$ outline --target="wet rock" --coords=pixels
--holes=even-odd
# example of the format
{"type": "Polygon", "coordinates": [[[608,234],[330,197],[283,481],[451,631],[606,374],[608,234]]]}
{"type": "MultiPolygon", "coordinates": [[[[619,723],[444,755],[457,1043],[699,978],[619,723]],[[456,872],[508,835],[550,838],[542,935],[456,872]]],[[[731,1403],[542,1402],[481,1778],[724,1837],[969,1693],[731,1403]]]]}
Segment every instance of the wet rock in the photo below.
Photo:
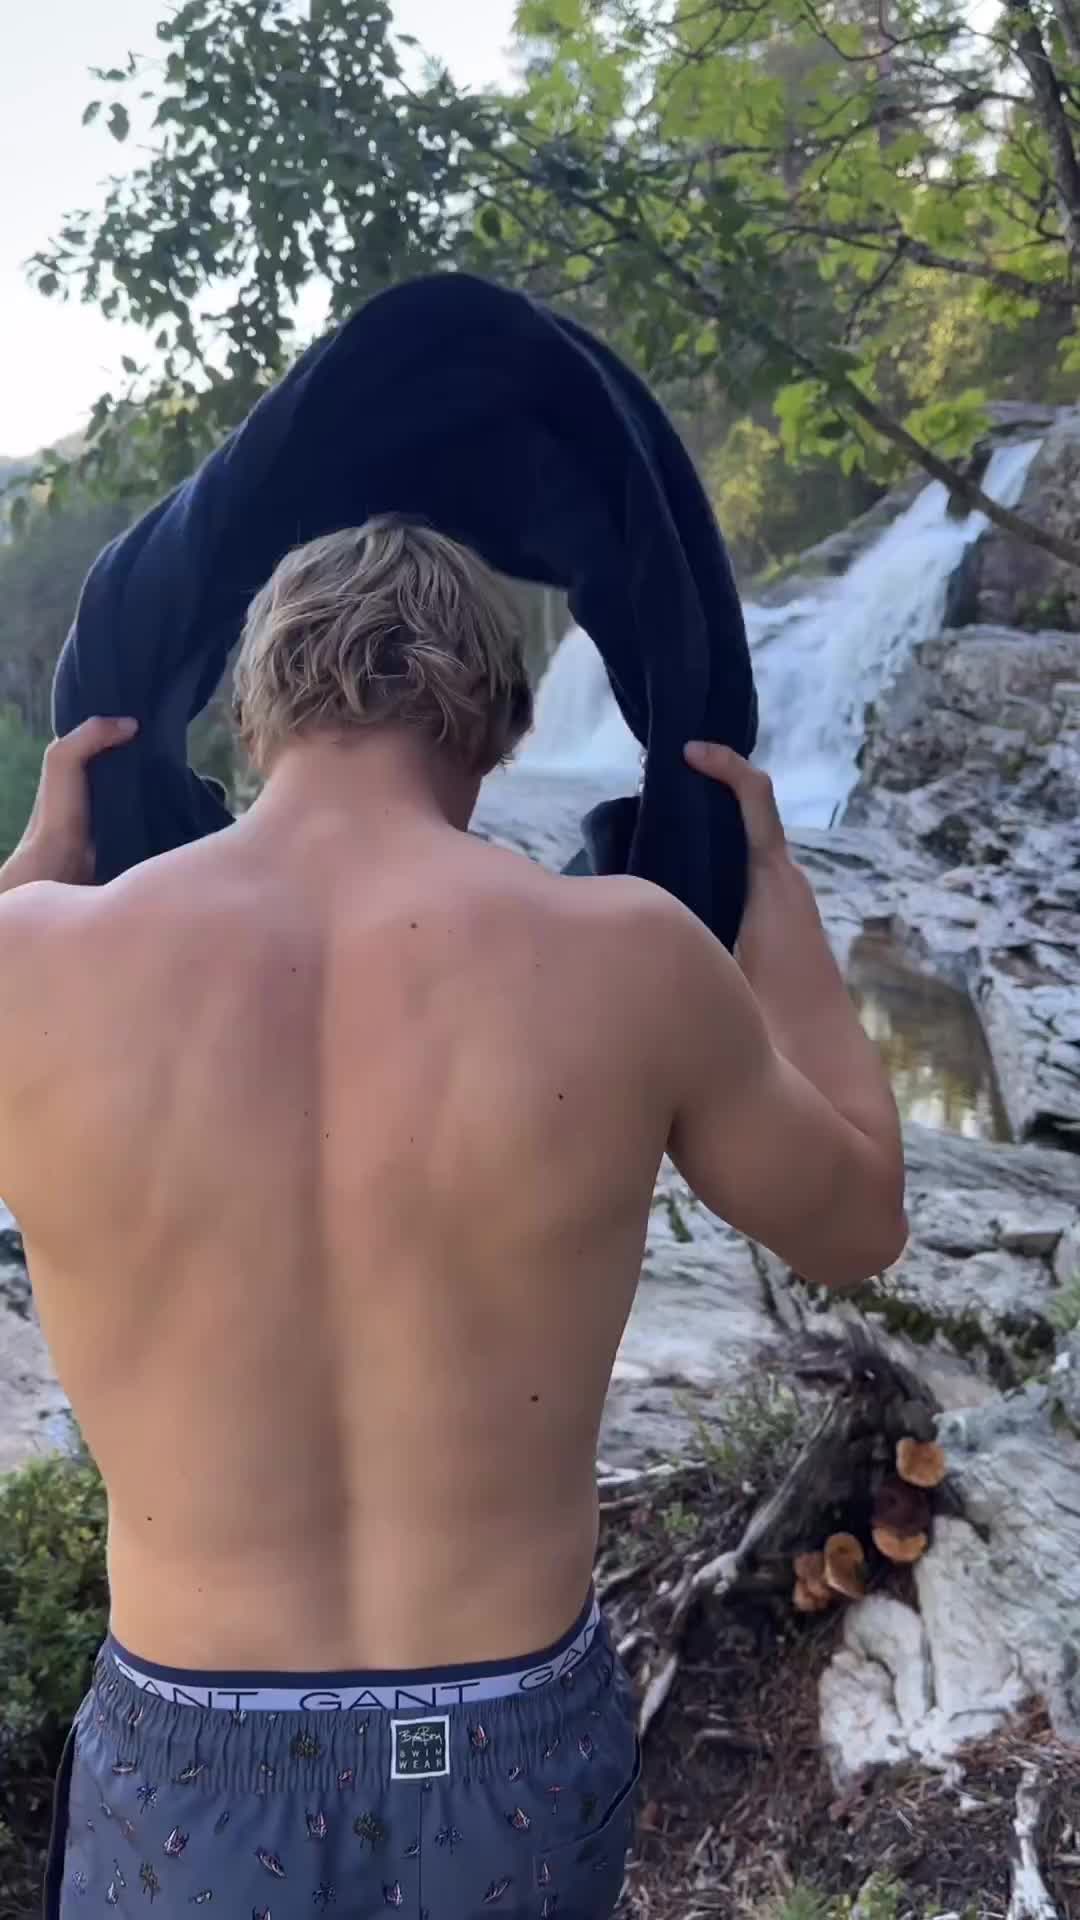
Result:
{"type": "Polygon", "coordinates": [[[1028,400],[996,400],[988,403],[986,410],[992,429],[976,451],[988,458],[994,447],[1014,438],[1025,439],[1044,434],[1055,424],[1063,410],[1055,406],[1028,400]]]}
{"type": "Polygon", "coordinates": [[[0,1202],[0,1263],[21,1263],[24,1257],[22,1237],[10,1210],[0,1202]]]}
{"type": "Polygon", "coordinates": [[[51,1448],[47,1421],[66,1407],[66,1400],[56,1380],[47,1348],[33,1309],[25,1266],[20,1259],[0,1261],[0,1474],[51,1448]]]}
{"type": "MultiPolygon", "coordinates": [[[[1032,629],[1051,627],[1080,630],[1080,571],[1040,550],[993,527],[972,554],[970,587],[977,619],[1032,629]]],[[[1046,529],[1080,543],[1080,409],[1059,410],[1045,434],[1043,445],[1030,472],[1016,511],[1046,529]]]]}
{"type": "Polygon", "coordinates": [[[616,1467],[636,1465],[647,1459],[700,1453],[702,1430],[720,1419],[733,1391],[772,1369],[782,1371],[786,1338],[770,1308],[753,1248],[710,1212],[692,1194],[670,1163],[664,1163],[652,1209],[638,1297],[618,1355],[604,1418],[600,1449],[605,1460],[616,1467]]]}
{"type": "MultiPolygon", "coordinates": [[[[1035,1384],[976,1409],[942,1415],[938,1435],[946,1450],[952,1482],[980,1542],[981,1614],[985,1621],[992,1620],[1016,1652],[1030,1693],[1048,1700],[1053,1714],[1056,1700],[1067,1721],[1075,1689],[1076,1656],[1080,1641],[1080,1441],[1062,1428],[1051,1385],[1035,1384]]],[[[1057,1727],[1063,1737],[1075,1737],[1067,1723],[1057,1727]]],[[[943,1580],[946,1606],[948,1580],[943,1580]]]]}
{"type": "Polygon", "coordinates": [[[964,903],[967,930],[961,933],[957,913],[945,916],[925,880],[921,889],[906,881],[894,900],[894,920],[922,913],[934,954],[950,957],[980,1011],[1011,1130],[1017,1138],[1055,1137],[1064,1145],[1080,1130],[1080,705],[1073,695],[1080,659],[1080,642],[1073,635],[978,628],[925,643],[877,714],[864,750],[860,782],[848,811],[849,828],[878,831],[940,867],[936,886],[964,903]]]}
{"type": "Polygon", "coordinates": [[[869,1322],[894,1356],[928,1383],[943,1406],[962,1407],[1045,1371],[1052,1363],[1061,1286],[1054,1265],[1064,1238],[1080,1233],[1080,1160],[1032,1147],[1008,1147],[911,1126],[904,1129],[911,1241],[896,1267],[845,1299],[796,1283],[773,1255],[758,1255],[768,1274],[774,1311],[791,1333],[838,1335],[853,1318],[869,1322]]]}
{"type": "Polygon", "coordinates": [[[1080,1329],[1062,1337],[1048,1383],[1052,1403],[1063,1420],[1068,1423],[1075,1435],[1080,1439],[1080,1329]]]}
{"type": "Polygon", "coordinates": [[[588,777],[569,779],[560,774],[522,767],[500,769],[484,783],[472,829],[483,838],[518,851],[553,869],[561,870],[581,847],[581,823],[585,815],[598,803],[629,791],[628,784],[618,778],[588,777]]]}

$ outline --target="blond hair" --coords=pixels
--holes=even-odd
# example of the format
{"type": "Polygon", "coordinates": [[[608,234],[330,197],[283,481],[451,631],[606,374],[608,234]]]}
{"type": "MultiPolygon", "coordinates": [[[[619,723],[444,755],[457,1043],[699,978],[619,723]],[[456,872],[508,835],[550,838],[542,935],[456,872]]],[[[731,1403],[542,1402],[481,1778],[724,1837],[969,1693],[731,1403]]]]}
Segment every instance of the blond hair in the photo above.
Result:
{"type": "Polygon", "coordinates": [[[522,623],[509,590],[475,553],[424,525],[386,517],[317,539],[288,553],[250,605],[234,675],[234,715],[241,740],[261,772],[289,739],[321,733],[339,736],[381,723],[414,726],[451,751],[468,772],[483,775],[507,758],[532,724],[532,695],[524,658],[522,623]]]}

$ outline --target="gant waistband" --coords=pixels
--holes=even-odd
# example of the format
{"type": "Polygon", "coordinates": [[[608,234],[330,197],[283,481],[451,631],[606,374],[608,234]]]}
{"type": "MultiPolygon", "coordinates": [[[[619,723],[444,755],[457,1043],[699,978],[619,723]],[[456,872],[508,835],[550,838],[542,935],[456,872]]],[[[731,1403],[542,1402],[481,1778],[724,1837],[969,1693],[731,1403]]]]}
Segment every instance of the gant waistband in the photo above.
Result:
{"type": "Polygon", "coordinates": [[[126,1650],[110,1633],[103,1654],[140,1691],[176,1704],[234,1712],[368,1712],[381,1709],[405,1713],[529,1695],[563,1678],[589,1656],[597,1635],[602,1613],[592,1593],[582,1614],[567,1634],[553,1646],[509,1664],[500,1662],[439,1669],[337,1673],[210,1672],[176,1669],[144,1660],[126,1650]]]}

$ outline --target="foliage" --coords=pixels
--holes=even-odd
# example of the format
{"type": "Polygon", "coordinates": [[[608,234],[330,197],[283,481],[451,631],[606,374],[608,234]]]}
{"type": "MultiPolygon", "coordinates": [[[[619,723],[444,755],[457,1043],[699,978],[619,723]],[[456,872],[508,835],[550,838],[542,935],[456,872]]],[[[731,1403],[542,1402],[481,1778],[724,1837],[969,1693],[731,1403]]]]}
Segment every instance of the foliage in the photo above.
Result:
{"type": "Polygon", "coordinates": [[[1047,1310],[1047,1318],[1058,1331],[1067,1334],[1080,1328],[1080,1274],[1065,1285],[1051,1302],[1047,1310]]]}
{"type": "Polygon", "coordinates": [[[702,1530],[702,1521],[699,1514],[678,1499],[661,1509],[660,1517],[665,1531],[675,1543],[689,1543],[696,1539],[702,1530]]]}
{"type": "Polygon", "coordinates": [[[37,502],[29,505],[22,531],[9,545],[0,547],[0,700],[13,704],[29,732],[43,737],[50,731],[52,675],[87,571],[101,548],[125,525],[129,514],[123,505],[75,493],[64,510],[37,502]]]}
{"type": "Polygon", "coordinates": [[[787,1894],[777,1901],[768,1920],[834,1920],[833,1910],[829,1901],[804,1883],[796,1883],[787,1894]]]}
{"type": "MultiPolygon", "coordinates": [[[[106,1511],[104,1487],[90,1460],[50,1455],[0,1479],[0,1721],[6,1742],[17,1743],[20,1766],[51,1765],[56,1738],[67,1729],[86,1690],[93,1659],[104,1637],[107,1621],[105,1561],[106,1511]]],[[[10,1766],[12,1746],[5,1746],[0,1763],[10,1766]]]]}
{"type": "Polygon", "coordinates": [[[73,1459],[53,1455],[0,1478],[0,1920],[13,1920],[40,1910],[40,1887],[51,1816],[53,1782],[66,1734],[89,1684],[93,1660],[105,1634],[107,1618],[105,1495],[101,1480],[84,1451],[73,1459]]]}
{"type": "Polygon", "coordinates": [[[868,1880],[857,1897],[846,1896],[827,1898],[805,1883],[798,1882],[772,1905],[762,1920],[916,1920],[932,1920],[932,1914],[918,1897],[914,1897],[898,1882],[886,1874],[876,1874],[868,1880]]]}
{"type": "Polygon", "coordinates": [[[745,1390],[727,1396],[714,1425],[706,1425],[695,1402],[686,1399],[681,1403],[694,1425],[704,1462],[717,1481],[728,1487],[750,1485],[759,1490],[777,1486],[792,1464],[809,1431],[805,1412],[793,1391],[773,1375],[764,1375],[751,1381],[745,1390]]]}
{"type": "Polygon", "coordinates": [[[21,838],[34,803],[46,741],[45,737],[36,737],[26,729],[17,710],[12,705],[0,706],[0,862],[6,860],[21,838]]]}
{"type": "MultiPolygon", "coordinates": [[[[336,320],[375,290],[414,272],[447,266],[487,270],[562,302],[621,345],[659,385],[691,391],[770,434],[775,403],[783,457],[887,480],[914,459],[973,499],[965,458],[985,425],[985,394],[1029,376],[1033,359],[1064,387],[1080,359],[1080,29],[1072,0],[1010,0],[974,23],[967,0],[895,0],[889,12],[859,0],[519,0],[520,82],[503,96],[463,94],[430,62],[417,82],[383,0],[189,0],[159,24],[162,63],[106,69],[88,115],[103,115],[122,144],[142,100],[153,113],[152,141],[130,173],[113,181],[102,217],[74,214],[34,262],[39,287],[52,294],[71,291],[145,327],[161,370],[126,363],[129,386],[100,400],[80,466],[114,487],[169,483],[236,420],[290,359],[313,297],[336,320]]],[[[1065,558],[1080,559],[1065,537],[1028,529],[1065,558]]]]}
{"type": "Polygon", "coordinates": [[[512,138],[493,148],[489,181],[499,198],[501,231],[515,233],[539,268],[557,255],[571,279],[603,286],[642,358],[708,369],[719,363],[749,402],[762,388],[776,395],[791,451],[880,468],[919,437],[951,458],[969,451],[985,419],[974,399],[935,415],[918,365],[899,367],[913,304],[929,317],[951,303],[977,315],[984,333],[1018,338],[1047,311],[1057,316],[1057,346],[1074,341],[1080,302],[1072,277],[1080,252],[1080,169],[1074,159],[1080,65],[1052,16],[1015,0],[978,32],[959,0],[900,0],[887,19],[876,7],[776,0],[749,9],[729,0],[671,7],[652,0],[559,7],[528,0],[518,17],[535,38],[528,90],[511,108],[512,138]]]}
{"type": "Polygon", "coordinates": [[[739,573],[755,573],[774,568],[868,508],[878,495],[862,475],[843,476],[829,457],[808,456],[801,464],[789,457],[780,434],[748,415],[738,420],[703,462],[706,485],[739,573]]]}
{"type": "Polygon", "coordinates": [[[33,262],[38,288],[50,295],[77,288],[82,299],[145,327],[161,372],[125,359],[126,387],[102,396],[94,411],[81,471],[106,475],[114,490],[150,465],[160,486],[186,476],[199,454],[239,419],[293,355],[299,296],[318,282],[331,321],[395,279],[449,262],[457,220],[452,206],[463,185],[450,82],[436,73],[418,94],[405,85],[401,42],[391,35],[391,0],[321,0],[298,7],[289,0],[189,0],[158,22],[159,60],[96,71],[101,95],[87,106],[85,119],[107,113],[110,130],[124,143],[141,100],[154,102],[152,144],[129,173],[112,180],[102,216],[76,211],[33,262]]]}

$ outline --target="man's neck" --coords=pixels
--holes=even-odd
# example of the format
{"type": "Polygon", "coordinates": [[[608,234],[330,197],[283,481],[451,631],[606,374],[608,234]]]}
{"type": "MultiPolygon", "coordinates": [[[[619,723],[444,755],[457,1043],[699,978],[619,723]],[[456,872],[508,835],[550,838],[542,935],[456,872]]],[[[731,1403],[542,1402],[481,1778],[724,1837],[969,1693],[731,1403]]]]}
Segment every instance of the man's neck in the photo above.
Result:
{"type": "Polygon", "coordinates": [[[478,797],[479,779],[467,773],[442,749],[416,731],[400,727],[374,728],[342,738],[320,737],[298,740],[281,751],[249,816],[253,825],[273,831],[279,826],[317,819],[330,828],[337,820],[352,833],[375,833],[425,825],[444,825],[466,832],[478,797]]]}

